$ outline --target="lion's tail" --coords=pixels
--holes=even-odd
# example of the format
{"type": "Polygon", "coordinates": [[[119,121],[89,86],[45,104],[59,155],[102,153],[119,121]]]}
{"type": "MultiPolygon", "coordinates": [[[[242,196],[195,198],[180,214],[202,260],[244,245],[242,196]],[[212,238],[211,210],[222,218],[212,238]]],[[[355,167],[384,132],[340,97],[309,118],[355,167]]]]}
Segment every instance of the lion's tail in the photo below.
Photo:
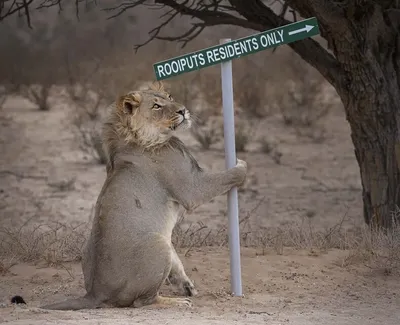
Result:
{"type": "Polygon", "coordinates": [[[92,298],[86,295],[82,297],[73,299],[69,299],[65,301],[57,303],[56,303],[39,307],[43,309],[58,310],[71,310],[88,309],[92,309],[97,308],[99,304],[92,298]]]}

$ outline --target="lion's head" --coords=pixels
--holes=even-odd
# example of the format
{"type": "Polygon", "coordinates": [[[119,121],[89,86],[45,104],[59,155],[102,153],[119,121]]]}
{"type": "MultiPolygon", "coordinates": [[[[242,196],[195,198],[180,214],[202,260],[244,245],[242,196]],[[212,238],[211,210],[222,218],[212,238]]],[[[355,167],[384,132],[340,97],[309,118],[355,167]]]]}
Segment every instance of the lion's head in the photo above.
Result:
{"type": "Polygon", "coordinates": [[[184,105],[173,100],[172,96],[165,90],[162,82],[155,82],[147,89],[128,92],[117,99],[111,114],[111,119],[105,124],[105,145],[109,147],[111,143],[117,140],[122,140],[126,143],[136,144],[144,149],[154,148],[167,142],[170,138],[175,130],[189,128],[192,123],[189,111],[184,105]]]}

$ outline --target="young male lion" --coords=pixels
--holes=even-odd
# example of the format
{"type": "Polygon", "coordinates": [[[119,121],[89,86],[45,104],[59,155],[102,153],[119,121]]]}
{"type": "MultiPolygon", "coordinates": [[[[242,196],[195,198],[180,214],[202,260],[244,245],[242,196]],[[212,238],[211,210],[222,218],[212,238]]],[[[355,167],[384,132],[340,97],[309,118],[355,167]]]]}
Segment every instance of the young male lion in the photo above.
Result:
{"type": "Polygon", "coordinates": [[[138,307],[151,304],[176,305],[191,306],[191,300],[187,298],[173,298],[159,296],[159,289],[167,278],[180,289],[183,295],[192,296],[196,294],[193,284],[186,274],[183,266],[171,242],[171,234],[177,220],[179,207],[190,211],[217,196],[225,193],[233,187],[241,185],[245,180],[247,168],[244,161],[238,160],[236,167],[225,171],[210,173],[203,170],[181,141],[172,134],[174,130],[191,127],[190,113],[183,105],[173,100],[159,82],[146,90],[132,91],[120,97],[113,106],[113,110],[104,126],[103,140],[105,150],[108,156],[107,177],[97,201],[91,234],[83,257],[82,266],[87,294],[83,297],[41,307],[47,309],[70,310],[105,307],[138,307]]]}

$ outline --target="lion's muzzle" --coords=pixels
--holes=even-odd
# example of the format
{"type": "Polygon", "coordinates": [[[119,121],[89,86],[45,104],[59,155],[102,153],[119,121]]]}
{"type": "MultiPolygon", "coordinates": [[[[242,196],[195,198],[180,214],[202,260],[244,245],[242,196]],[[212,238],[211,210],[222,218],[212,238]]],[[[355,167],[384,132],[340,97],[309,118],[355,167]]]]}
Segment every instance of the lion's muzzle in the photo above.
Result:
{"type": "Polygon", "coordinates": [[[191,125],[191,119],[189,110],[185,108],[181,108],[175,113],[177,113],[177,117],[176,122],[172,127],[172,130],[176,130],[179,127],[190,127],[191,125]]]}

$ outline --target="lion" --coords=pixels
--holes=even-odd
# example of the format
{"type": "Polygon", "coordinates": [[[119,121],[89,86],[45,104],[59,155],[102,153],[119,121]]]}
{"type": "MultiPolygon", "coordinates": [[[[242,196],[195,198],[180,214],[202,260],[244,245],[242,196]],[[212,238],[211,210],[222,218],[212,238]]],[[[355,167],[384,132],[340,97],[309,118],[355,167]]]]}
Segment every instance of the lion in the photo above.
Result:
{"type": "Polygon", "coordinates": [[[109,307],[139,307],[148,305],[171,306],[192,306],[191,296],[195,296],[197,292],[171,242],[171,235],[181,210],[190,212],[215,197],[226,193],[233,187],[242,185],[246,178],[247,164],[239,158],[236,166],[228,170],[216,172],[207,172],[202,169],[183,143],[174,133],[177,130],[192,127],[190,111],[181,103],[174,101],[161,82],[155,82],[146,90],[132,91],[120,96],[112,106],[110,115],[104,124],[102,133],[104,149],[107,155],[106,179],[97,200],[91,233],[83,253],[82,265],[86,294],[82,297],[40,307],[44,309],[61,310],[73,310],[109,307]],[[174,297],[161,296],[158,291],[166,280],[178,288],[182,296],[174,297]]]}

